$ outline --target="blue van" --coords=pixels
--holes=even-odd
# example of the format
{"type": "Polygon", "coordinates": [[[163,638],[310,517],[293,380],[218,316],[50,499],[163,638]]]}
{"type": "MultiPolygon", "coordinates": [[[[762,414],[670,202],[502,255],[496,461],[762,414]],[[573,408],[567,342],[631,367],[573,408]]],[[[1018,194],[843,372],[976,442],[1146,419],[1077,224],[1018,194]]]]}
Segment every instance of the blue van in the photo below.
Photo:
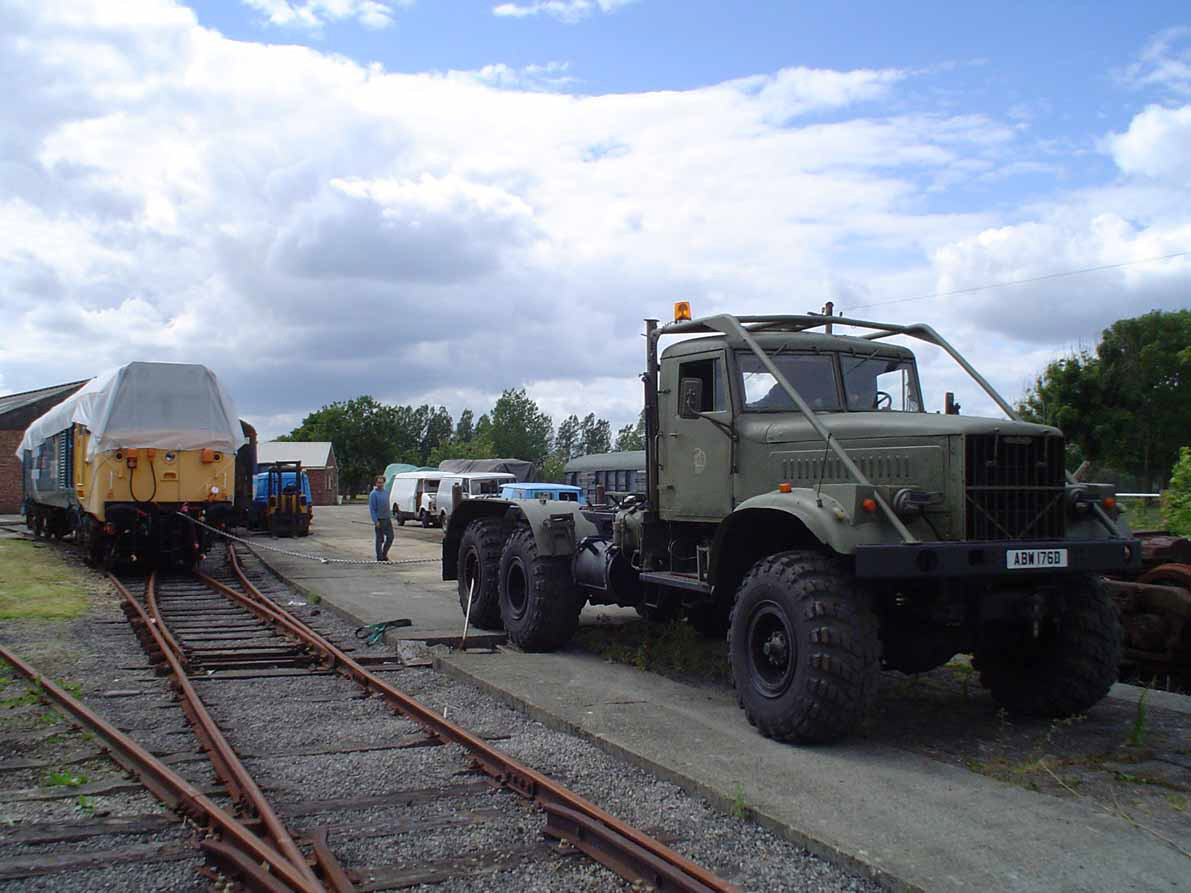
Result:
{"type": "Polygon", "coordinates": [[[586,504],[586,498],[580,487],[560,484],[546,483],[509,483],[502,486],[500,493],[501,498],[508,499],[534,499],[545,498],[549,500],[568,501],[578,502],[581,506],[586,504]]]}

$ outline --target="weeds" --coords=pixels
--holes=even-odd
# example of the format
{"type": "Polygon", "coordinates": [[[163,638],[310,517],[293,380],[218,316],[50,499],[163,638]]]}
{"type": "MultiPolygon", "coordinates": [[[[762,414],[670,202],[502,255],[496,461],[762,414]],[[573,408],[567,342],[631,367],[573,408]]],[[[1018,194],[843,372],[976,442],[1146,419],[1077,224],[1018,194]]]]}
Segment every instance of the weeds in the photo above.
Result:
{"type": "Polygon", "coordinates": [[[8,709],[35,704],[39,702],[39,696],[36,690],[28,690],[20,694],[11,696],[0,700],[0,706],[8,709]]]}
{"type": "Polygon", "coordinates": [[[1187,811],[1188,802],[1187,797],[1181,794],[1173,793],[1167,793],[1165,798],[1171,808],[1178,812],[1183,813],[1187,811]]]}
{"type": "Polygon", "coordinates": [[[741,820],[749,820],[752,814],[752,811],[744,797],[744,791],[741,783],[736,783],[734,797],[729,810],[730,815],[735,818],[741,820]]]}
{"type": "Polygon", "coordinates": [[[1138,700],[1136,713],[1128,737],[1129,744],[1135,747],[1141,747],[1144,742],[1146,731],[1146,702],[1150,689],[1147,685],[1138,700]]]}
{"type": "Polygon", "coordinates": [[[965,700],[969,700],[970,696],[970,688],[971,682],[976,673],[975,669],[968,660],[960,661],[954,660],[945,664],[945,669],[949,670],[959,677],[962,687],[962,695],[965,700]]]}
{"type": "Polygon", "coordinates": [[[45,787],[78,787],[86,783],[88,780],[86,776],[67,769],[57,769],[46,772],[45,781],[45,787]]]}
{"type": "Polygon", "coordinates": [[[59,687],[67,692],[77,699],[81,699],[83,694],[83,689],[81,684],[73,681],[60,679],[58,682],[59,687]]]}
{"type": "Polygon", "coordinates": [[[723,683],[730,681],[730,671],[725,641],[721,638],[714,639],[704,638],[689,624],[677,621],[666,624],[633,622],[620,626],[595,626],[581,628],[574,641],[579,647],[613,662],[625,664],[641,670],[684,679],[692,678],[723,683]]]}
{"type": "Polygon", "coordinates": [[[86,795],[79,795],[75,804],[77,810],[89,815],[93,813],[95,809],[96,802],[94,797],[86,795]]]}

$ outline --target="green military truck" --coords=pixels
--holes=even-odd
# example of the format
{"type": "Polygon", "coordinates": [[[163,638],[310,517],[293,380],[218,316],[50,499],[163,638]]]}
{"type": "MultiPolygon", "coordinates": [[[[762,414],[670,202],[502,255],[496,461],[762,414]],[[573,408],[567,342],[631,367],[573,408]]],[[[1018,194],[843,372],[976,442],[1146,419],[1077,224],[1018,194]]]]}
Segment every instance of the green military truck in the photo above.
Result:
{"type": "Polygon", "coordinates": [[[1056,428],[1027,423],[957,351],[927,325],[902,326],[819,315],[715,316],[692,320],[682,304],[673,324],[646,320],[647,487],[644,493],[609,494],[607,505],[472,499],[453,512],[443,545],[443,579],[457,580],[461,605],[478,627],[506,630],[511,642],[528,651],[558,650],[573,635],[584,603],[634,606],[648,618],[684,617],[708,634],[726,634],[734,686],[747,718],[768,738],[809,743],[837,740],[853,729],[872,700],[880,667],[916,674],[941,665],[957,653],[972,653],[983,685],[1008,710],[1038,716],[1073,716],[1101,700],[1115,679],[1120,652],[1119,620],[1099,574],[1138,568],[1141,551],[1117,511],[1111,486],[1076,482],[1065,472],[1063,436],[1056,428]],[[886,339],[900,334],[945,350],[1006,414],[1009,420],[962,417],[949,394],[946,413],[926,413],[913,352],[886,339]],[[670,344],[659,356],[660,339],[702,334],[670,344]]]}

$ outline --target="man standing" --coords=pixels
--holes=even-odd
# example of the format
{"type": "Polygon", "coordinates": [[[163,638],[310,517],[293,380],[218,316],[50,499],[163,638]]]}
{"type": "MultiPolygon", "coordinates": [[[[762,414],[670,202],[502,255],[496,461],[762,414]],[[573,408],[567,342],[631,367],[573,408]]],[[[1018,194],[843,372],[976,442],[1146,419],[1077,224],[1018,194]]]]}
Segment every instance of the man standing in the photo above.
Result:
{"type": "Polygon", "coordinates": [[[375,481],[375,486],[369,497],[369,508],[375,531],[376,561],[389,561],[388,553],[394,539],[394,534],[390,508],[387,494],[384,489],[384,476],[378,476],[375,481]]]}

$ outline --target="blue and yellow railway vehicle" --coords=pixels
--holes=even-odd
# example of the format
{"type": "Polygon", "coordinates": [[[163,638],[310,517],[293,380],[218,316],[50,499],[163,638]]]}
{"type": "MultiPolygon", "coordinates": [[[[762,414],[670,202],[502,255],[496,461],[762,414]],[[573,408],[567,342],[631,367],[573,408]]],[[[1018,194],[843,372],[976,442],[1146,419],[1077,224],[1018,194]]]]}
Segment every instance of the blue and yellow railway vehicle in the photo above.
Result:
{"type": "Polygon", "coordinates": [[[26,523],[37,535],[74,536],[84,545],[91,564],[136,563],[166,566],[192,566],[208,548],[211,532],[195,520],[219,529],[233,521],[236,483],[236,452],[246,440],[233,404],[213,373],[202,365],[136,362],[102,373],[62,403],[32,423],[17,450],[23,465],[26,523]]]}

